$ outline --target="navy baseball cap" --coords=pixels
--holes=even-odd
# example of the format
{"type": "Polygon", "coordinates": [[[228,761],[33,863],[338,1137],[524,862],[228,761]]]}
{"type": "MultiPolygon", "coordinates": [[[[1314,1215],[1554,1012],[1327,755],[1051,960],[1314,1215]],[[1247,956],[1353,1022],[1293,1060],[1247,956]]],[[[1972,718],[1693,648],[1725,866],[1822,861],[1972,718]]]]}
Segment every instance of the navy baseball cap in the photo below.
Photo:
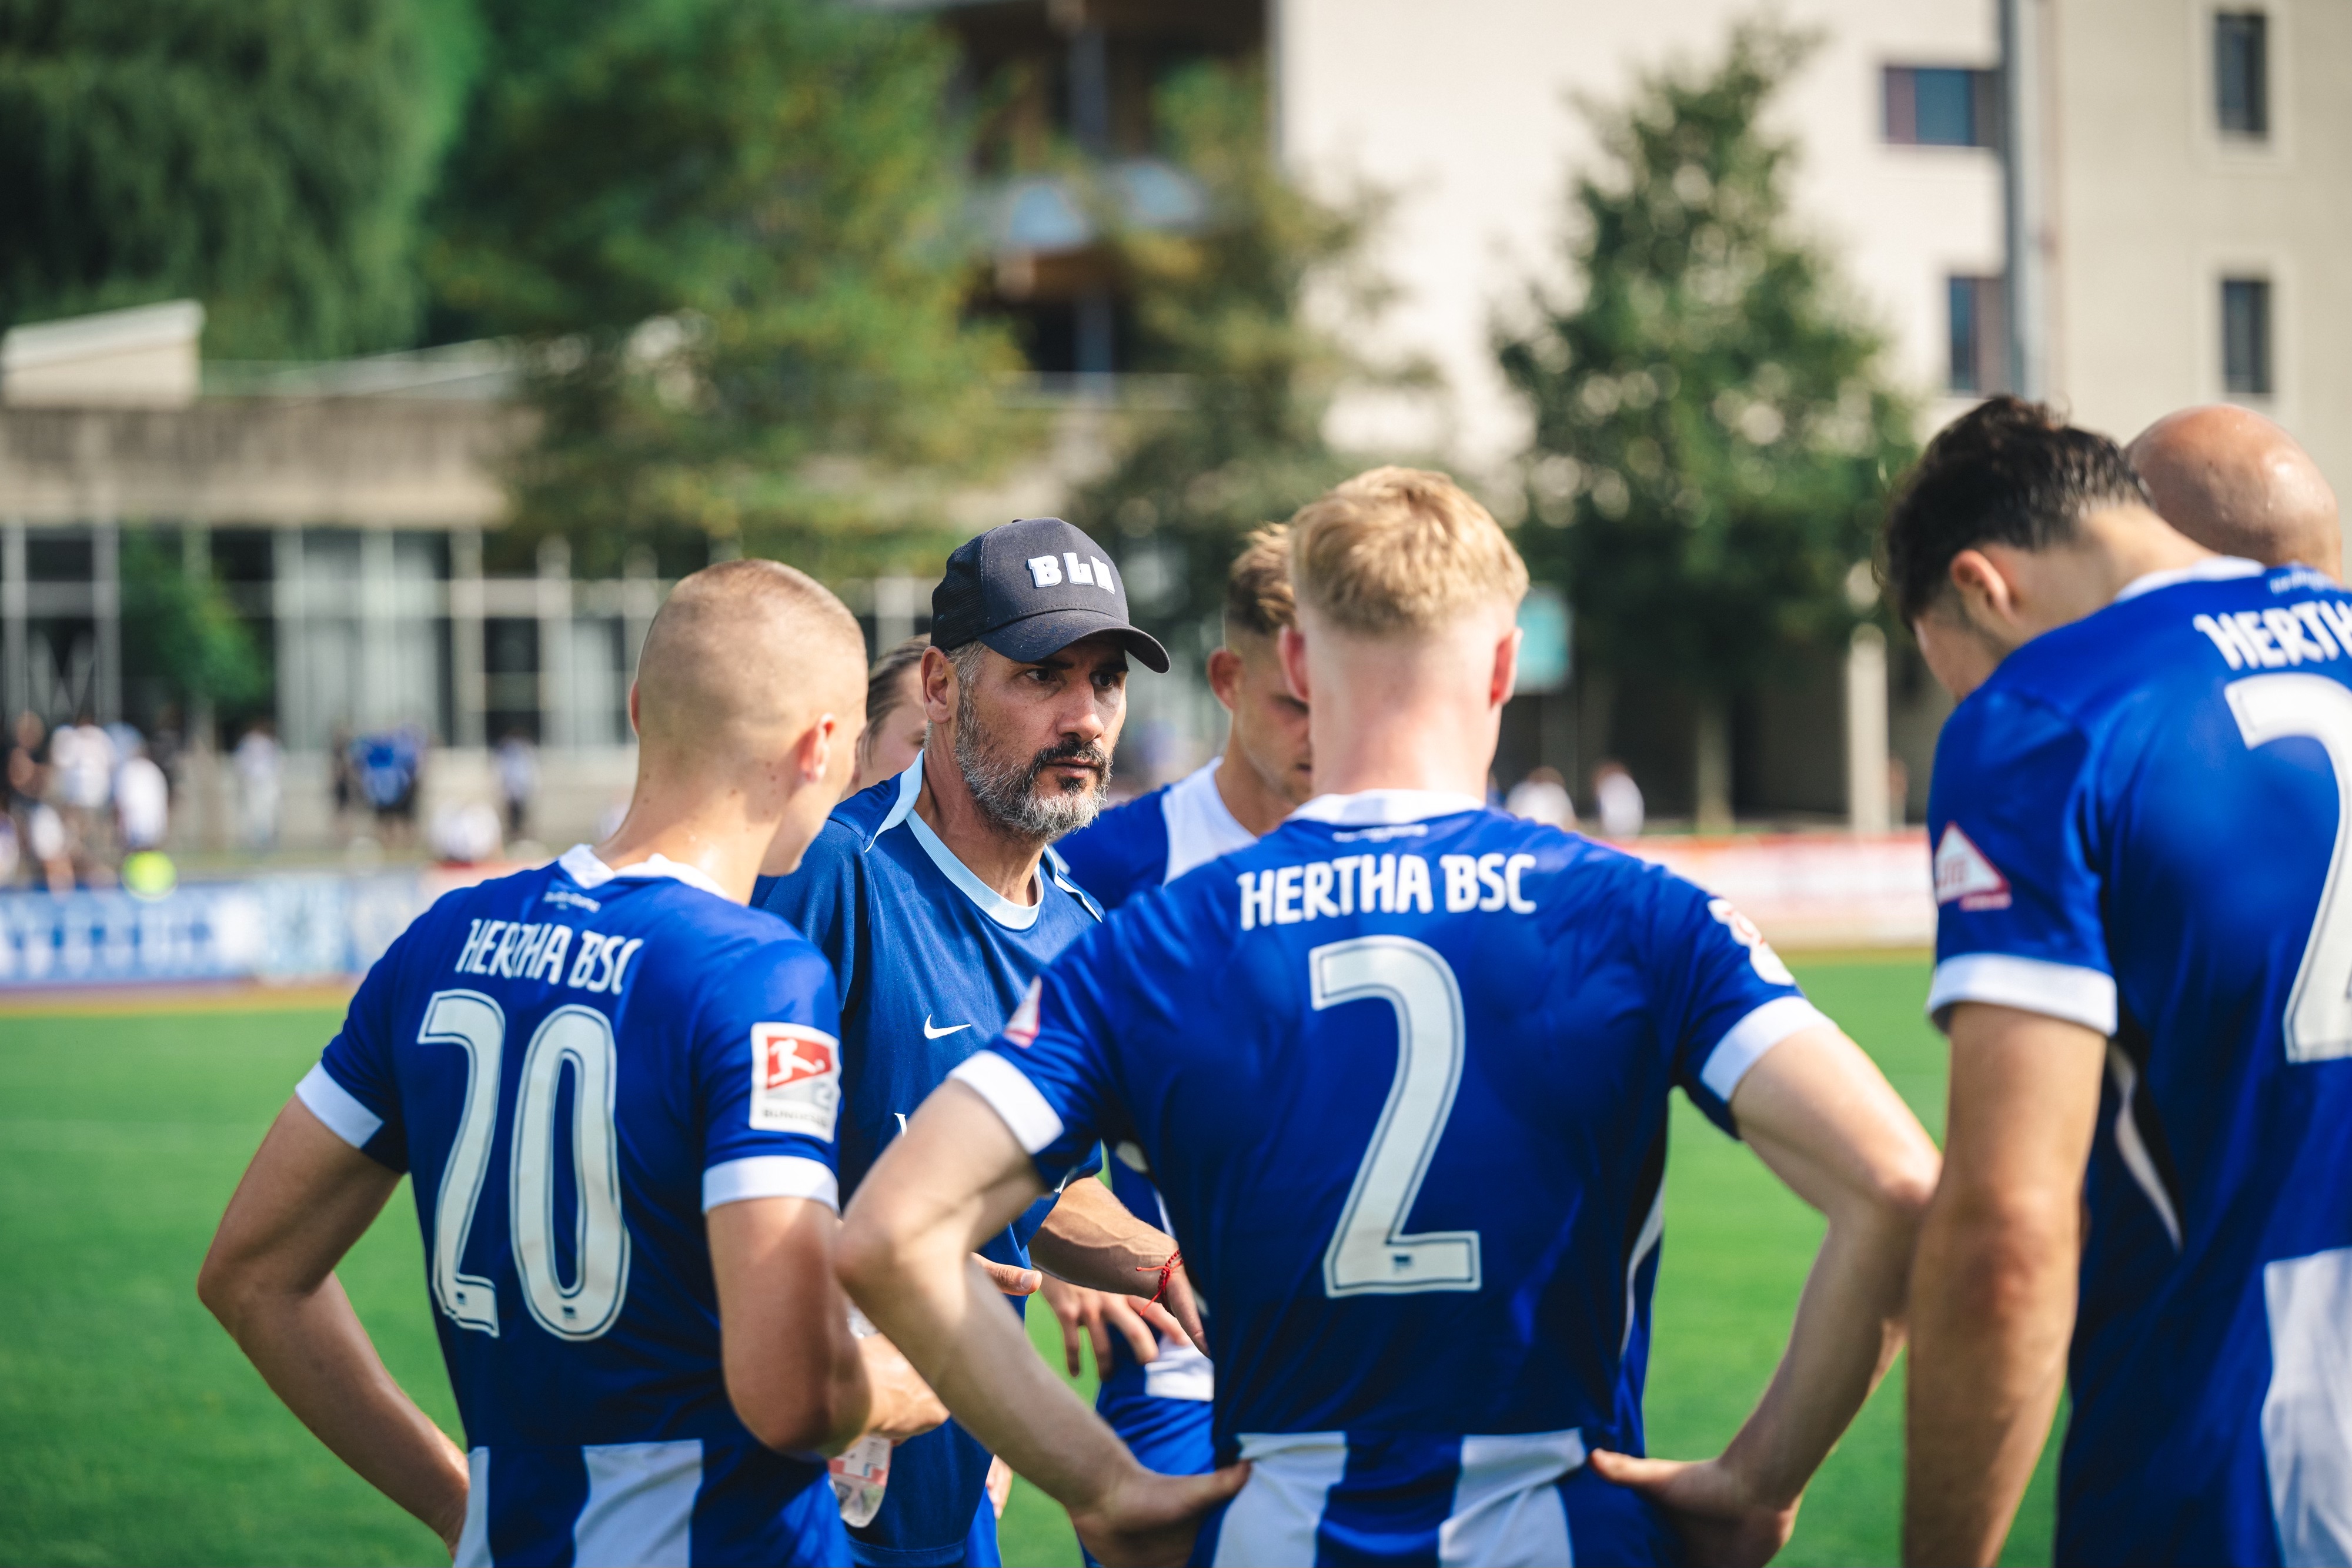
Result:
{"type": "Polygon", "coordinates": [[[1115,567],[1088,536],[1063,519],[1046,517],[1017,519],[969,539],[950,556],[944,578],[932,595],[931,642],[945,651],[976,640],[1007,658],[1024,663],[1041,661],[1080,639],[1101,632],[1115,633],[1130,653],[1156,674],[1168,671],[1171,658],[1160,643],[1129,622],[1126,591],[1115,567]]]}

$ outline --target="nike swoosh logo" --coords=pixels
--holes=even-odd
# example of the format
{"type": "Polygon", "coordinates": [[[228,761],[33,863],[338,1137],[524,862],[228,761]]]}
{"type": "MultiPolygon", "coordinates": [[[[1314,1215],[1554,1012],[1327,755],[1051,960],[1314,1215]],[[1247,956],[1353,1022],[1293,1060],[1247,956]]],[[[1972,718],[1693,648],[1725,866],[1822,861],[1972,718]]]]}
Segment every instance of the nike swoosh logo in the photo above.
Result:
{"type": "Polygon", "coordinates": [[[923,1027],[923,1031],[927,1039],[937,1040],[971,1027],[968,1022],[942,1029],[934,1029],[931,1024],[930,1016],[927,1013],[923,1027]]]}

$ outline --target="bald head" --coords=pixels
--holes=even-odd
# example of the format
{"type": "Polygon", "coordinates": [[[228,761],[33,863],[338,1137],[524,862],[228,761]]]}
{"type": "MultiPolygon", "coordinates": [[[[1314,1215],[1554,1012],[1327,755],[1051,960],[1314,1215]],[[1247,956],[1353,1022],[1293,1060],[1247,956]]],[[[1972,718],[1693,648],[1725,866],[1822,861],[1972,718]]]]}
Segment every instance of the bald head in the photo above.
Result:
{"type": "Polygon", "coordinates": [[[2342,538],[2335,495],[2310,457],[2284,430],[2255,412],[2231,405],[2211,405],[2180,411],[2159,419],[2134,441],[2126,454],[2147,486],[2158,513],[2178,530],[2210,549],[2274,566],[2298,560],[2341,578],[2342,538]]]}
{"type": "Polygon", "coordinates": [[[649,627],[639,662],[635,699],[642,766],[685,760],[722,778],[740,768],[767,764],[824,713],[832,712],[854,736],[862,711],[865,669],[863,636],[854,617],[834,594],[797,570],[769,560],[744,559],[715,565],[680,580],[649,627]]]}

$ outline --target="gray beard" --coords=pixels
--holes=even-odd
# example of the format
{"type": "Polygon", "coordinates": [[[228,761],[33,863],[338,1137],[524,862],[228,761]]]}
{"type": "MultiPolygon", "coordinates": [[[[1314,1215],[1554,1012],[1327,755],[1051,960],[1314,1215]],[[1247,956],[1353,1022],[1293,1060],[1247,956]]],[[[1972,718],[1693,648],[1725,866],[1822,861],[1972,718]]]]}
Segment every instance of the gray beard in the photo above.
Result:
{"type": "Polygon", "coordinates": [[[1097,747],[1066,743],[1043,750],[1026,761],[993,758],[982,748],[976,708],[968,685],[960,698],[954,752],[967,789],[983,813],[1005,831],[1046,843],[1091,824],[1106,802],[1108,758],[1097,747]],[[1048,765],[1076,758],[1103,763],[1093,786],[1040,793],[1037,783],[1048,765]]]}

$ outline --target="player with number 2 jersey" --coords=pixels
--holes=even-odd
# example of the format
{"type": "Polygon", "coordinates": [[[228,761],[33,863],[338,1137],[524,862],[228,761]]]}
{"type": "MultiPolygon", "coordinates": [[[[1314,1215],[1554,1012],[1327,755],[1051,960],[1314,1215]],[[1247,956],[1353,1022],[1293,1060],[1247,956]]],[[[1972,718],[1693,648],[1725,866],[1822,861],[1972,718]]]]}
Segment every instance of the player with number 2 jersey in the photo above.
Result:
{"type": "Polygon", "coordinates": [[[1097,1141],[1152,1173],[1204,1300],[1216,1365],[1216,1457],[1251,1461],[1245,1485],[1193,1543],[1193,1562],[1260,1564],[1679,1561],[1676,1530],[1702,1493],[1772,1550],[1807,1478],[1865,1393],[1898,1331],[1911,1210],[1934,1164],[1924,1134],[1862,1054],[1805,999],[1756,929],[1722,900],[1627,854],[1486,809],[1479,794],[1511,682],[1525,569],[1493,519],[1444,476],[1388,468],[1360,476],[1302,512],[1290,532],[1298,621],[1281,643],[1292,686],[1308,702],[1318,795],[1259,842],[1130,902],[1058,959],[998,1041],[961,1066],[868,1179],[844,1232],[845,1281],[959,1415],[1066,1505],[1098,1555],[1175,1531],[1165,1519],[1217,1478],[1137,1477],[1122,1454],[1073,1448],[1044,1378],[996,1375],[937,1265],[961,1236],[934,1218],[978,1189],[997,1207],[1058,1180],[1097,1141]],[[1704,1467],[1642,1460],[1641,1391],[1670,1096],[1676,1087],[1831,1213],[1830,1262],[1800,1311],[1790,1363],[1730,1454],[1704,1467]]]}

